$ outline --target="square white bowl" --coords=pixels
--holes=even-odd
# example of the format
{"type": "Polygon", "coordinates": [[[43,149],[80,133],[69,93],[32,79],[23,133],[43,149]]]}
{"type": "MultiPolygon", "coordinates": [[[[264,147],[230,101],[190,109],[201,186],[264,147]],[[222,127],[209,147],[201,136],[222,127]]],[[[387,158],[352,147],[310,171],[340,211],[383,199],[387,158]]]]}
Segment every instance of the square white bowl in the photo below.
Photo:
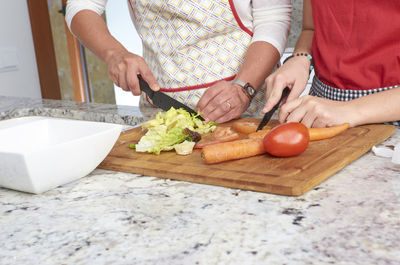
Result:
{"type": "Polygon", "coordinates": [[[95,169],[109,153],[119,136],[123,125],[98,122],[42,117],[23,117],[0,121],[0,186],[16,190],[37,194],[75,180],[85,176],[95,169]]]}

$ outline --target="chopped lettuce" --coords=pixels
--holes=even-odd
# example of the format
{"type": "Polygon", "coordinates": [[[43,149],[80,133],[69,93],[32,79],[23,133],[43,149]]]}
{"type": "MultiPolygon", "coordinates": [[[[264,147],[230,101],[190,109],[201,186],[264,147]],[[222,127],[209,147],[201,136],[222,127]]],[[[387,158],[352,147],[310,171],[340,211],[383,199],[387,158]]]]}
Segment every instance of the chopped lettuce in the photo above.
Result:
{"type": "Polygon", "coordinates": [[[151,129],[156,127],[162,125],[166,126],[168,130],[174,127],[188,128],[192,131],[198,132],[198,133],[202,134],[206,133],[211,132],[216,129],[217,124],[214,122],[205,123],[198,118],[199,114],[193,115],[183,109],[176,109],[172,107],[166,112],[159,112],[156,116],[156,118],[148,121],[142,125],[142,128],[151,129]]]}
{"type": "Polygon", "coordinates": [[[175,127],[168,131],[164,129],[167,127],[160,125],[152,130],[148,130],[146,134],[142,137],[135,147],[137,152],[149,152],[157,154],[160,154],[161,151],[165,151],[172,150],[174,145],[182,142],[189,137],[189,134],[183,132],[183,129],[180,127],[175,127]]]}
{"type": "Polygon", "coordinates": [[[148,152],[156,154],[160,154],[161,151],[168,151],[174,149],[175,144],[180,144],[186,140],[191,141],[191,134],[185,129],[187,128],[192,131],[202,134],[214,131],[217,124],[213,122],[205,123],[198,118],[197,115],[192,115],[183,109],[176,109],[172,108],[166,112],[159,112],[154,119],[148,121],[142,125],[142,128],[147,129],[147,132],[135,146],[136,151],[141,152],[148,152]]]}

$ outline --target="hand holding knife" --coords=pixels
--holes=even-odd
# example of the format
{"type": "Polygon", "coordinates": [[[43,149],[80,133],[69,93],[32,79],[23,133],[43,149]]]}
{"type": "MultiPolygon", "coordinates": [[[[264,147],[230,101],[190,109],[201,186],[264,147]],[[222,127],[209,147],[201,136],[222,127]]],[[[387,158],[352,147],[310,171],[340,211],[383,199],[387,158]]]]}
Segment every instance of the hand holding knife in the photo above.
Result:
{"type": "MultiPolygon", "coordinates": [[[[164,93],[160,91],[153,91],[149,86],[145,80],[139,75],[138,76],[140,87],[140,89],[147,94],[147,96],[151,99],[153,104],[158,107],[166,111],[168,111],[172,106],[176,109],[182,108],[188,112],[192,114],[197,115],[197,112],[184,104],[172,98],[164,93]]],[[[197,116],[199,119],[204,120],[201,116],[197,116]]]]}
{"type": "Polygon", "coordinates": [[[258,131],[262,129],[270,120],[272,116],[279,106],[282,100],[286,97],[287,97],[290,91],[291,90],[287,87],[286,86],[282,93],[282,95],[279,101],[269,112],[265,113],[265,114],[262,120],[258,126],[256,131],[258,131]]]}

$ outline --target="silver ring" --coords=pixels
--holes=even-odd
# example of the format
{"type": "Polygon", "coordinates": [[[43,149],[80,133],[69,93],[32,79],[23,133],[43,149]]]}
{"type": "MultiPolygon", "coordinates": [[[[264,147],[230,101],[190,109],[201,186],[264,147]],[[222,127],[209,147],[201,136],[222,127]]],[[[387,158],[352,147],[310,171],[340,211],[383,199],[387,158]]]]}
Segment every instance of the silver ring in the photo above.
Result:
{"type": "Polygon", "coordinates": [[[230,102],[228,100],[225,102],[228,106],[228,107],[230,111],[232,107],[230,102]]]}

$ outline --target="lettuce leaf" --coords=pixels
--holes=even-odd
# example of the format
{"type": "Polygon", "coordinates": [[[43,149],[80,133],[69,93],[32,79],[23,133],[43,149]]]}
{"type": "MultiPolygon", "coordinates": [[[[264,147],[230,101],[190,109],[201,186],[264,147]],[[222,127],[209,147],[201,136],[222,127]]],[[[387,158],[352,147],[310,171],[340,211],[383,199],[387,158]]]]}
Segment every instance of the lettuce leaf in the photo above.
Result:
{"type": "Polygon", "coordinates": [[[176,109],[172,108],[166,112],[159,112],[154,119],[148,121],[142,125],[142,129],[147,129],[147,132],[135,146],[136,151],[141,152],[148,152],[156,154],[160,154],[161,151],[168,151],[173,149],[175,144],[179,144],[186,140],[191,140],[190,134],[183,129],[187,128],[192,131],[202,134],[214,131],[217,125],[217,124],[213,122],[205,123],[197,117],[200,115],[192,115],[183,109],[176,109]]]}
{"type": "MultiPolygon", "coordinates": [[[[156,154],[160,154],[161,151],[168,151],[173,149],[175,144],[181,143],[189,137],[190,135],[183,132],[183,128],[179,127],[175,127],[168,131],[160,129],[156,130],[148,130],[147,132],[140,140],[135,146],[136,152],[148,152],[156,154]]],[[[166,127],[164,126],[160,125],[160,127],[166,127]]]]}

